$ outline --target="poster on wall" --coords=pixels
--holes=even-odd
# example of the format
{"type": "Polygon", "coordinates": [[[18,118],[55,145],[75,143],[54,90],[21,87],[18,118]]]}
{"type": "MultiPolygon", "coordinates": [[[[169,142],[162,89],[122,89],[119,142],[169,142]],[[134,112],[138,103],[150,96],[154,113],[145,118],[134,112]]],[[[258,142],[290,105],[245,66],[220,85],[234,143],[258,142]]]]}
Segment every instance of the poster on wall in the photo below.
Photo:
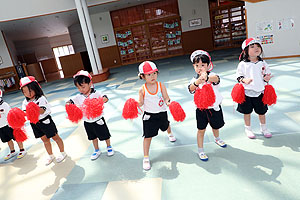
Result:
{"type": "Polygon", "coordinates": [[[291,18],[288,18],[284,19],[278,20],[277,25],[277,30],[289,30],[294,29],[295,23],[295,21],[291,18]]]}
{"type": "Polygon", "coordinates": [[[258,36],[257,38],[261,43],[262,44],[273,44],[274,43],[273,36],[274,35],[264,35],[262,36],[258,36]]]}
{"type": "Polygon", "coordinates": [[[273,31],[273,20],[269,20],[271,21],[264,21],[256,23],[256,33],[258,34],[265,33],[269,33],[273,31]]]}
{"type": "Polygon", "coordinates": [[[108,34],[104,35],[101,35],[101,42],[104,44],[109,42],[109,38],[108,34]]]}

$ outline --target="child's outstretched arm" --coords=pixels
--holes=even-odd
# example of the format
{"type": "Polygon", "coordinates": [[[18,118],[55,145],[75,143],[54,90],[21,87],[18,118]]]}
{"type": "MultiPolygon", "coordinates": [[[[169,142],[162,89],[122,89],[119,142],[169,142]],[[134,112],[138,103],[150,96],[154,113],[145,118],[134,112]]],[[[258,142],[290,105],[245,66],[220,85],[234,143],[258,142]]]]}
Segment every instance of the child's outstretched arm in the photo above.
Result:
{"type": "Polygon", "coordinates": [[[139,91],[139,101],[138,102],[140,107],[143,106],[144,102],[144,91],[142,86],[139,91]]]}
{"type": "Polygon", "coordinates": [[[162,91],[162,95],[167,106],[171,105],[170,104],[170,99],[167,92],[166,86],[162,83],[161,82],[162,91]]]}

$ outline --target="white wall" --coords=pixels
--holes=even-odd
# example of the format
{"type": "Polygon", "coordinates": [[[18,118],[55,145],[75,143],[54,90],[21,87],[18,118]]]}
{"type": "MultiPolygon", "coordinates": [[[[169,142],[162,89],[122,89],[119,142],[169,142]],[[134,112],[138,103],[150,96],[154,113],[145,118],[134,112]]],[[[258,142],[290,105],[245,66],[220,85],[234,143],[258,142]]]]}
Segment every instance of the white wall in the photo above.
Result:
{"type": "Polygon", "coordinates": [[[8,49],[5,42],[2,32],[1,30],[0,32],[0,55],[3,63],[1,65],[0,63],[0,68],[4,68],[13,66],[12,60],[11,60],[8,49]]]}
{"type": "MultiPolygon", "coordinates": [[[[0,22],[15,19],[24,18],[41,15],[64,11],[68,10],[72,10],[76,8],[75,4],[75,0],[4,0],[6,1],[1,1],[0,12],[0,22]]],[[[104,4],[109,2],[113,2],[116,0],[86,0],[88,5],[104,4]]]]}
{"type": "Polygon", "coordinates": [[[116,45],[115,37],[111,19],[110,14],[109,12],[103,12],[105,13],[101,13],[95,14],[90,16],[94,32],[96,36],[96,40],[97,48],[101,48],[111,46],[116,45]],[[109,41],[110,42],[104,43],[102,41],[102,35],[108,35],[109,41]]]}
{"type": "Polygon", "coordinates": [[[45,37],[46,38],[40,38],[32,40],[22,41],[15,42],[16,49],[18,50],[18,55],[23,55],[35,53],[35,55],[38,61],[40,61],[52,58],[54,57],[50,43],[49,38],[45,37]]]}
{"type": "Polygon", "coordinates": [[[65,34],[63,35],[62,35],[51,37],[49,39],[50,44],[51,48],[61,46],[68,45],[72,44],[72,42],[69,34],[65,34]]]}
{"type": "Polygon", "coordinates": [[[78,23],[71,25],[68,29],[72,43],[75,53],[87,51],[87,50],[83,36],[83,35],[80,23],[78,21],[78,23]]]}
{"type": "Polygon", "coordinates": [[[182,31],[184,32],[189,31],[206,28],[210,27],[210,20],[209,9],[208,0],[178,0],[178,2],[179,10],[182,21],[181,20],[182,31]],[[196,19],[200,18],[203,19],[202,20],[202,25],[200,26],[189,27],[189,20],[196,19]]]}
{"type": "Polygon", "coordinates": [[[13,65],[17,65],[18,64],[17,60],[18,62],[17,55],[17,51],[13,41],[9,38],[9,35],[8,35],[4,33],[3,33],[6,40],[7,46],[7,47],[9,50],[13,64],[13,65]]]}
{"type": "Polygon", "coordinates": [[[296,0],[284,0],[286,1],[278,0],[271,0],[258,3],[246,3],[247,15],[248,37],[253,37],[265,35],[273,35],[274,44],[263,44],[263,48],[265,57],[274,57],[283,56],[300,55],[300,14],[299,10],[300,6],[300,1],[296,0]],[[286,19],[290,18],[295,21],[295,25],[294,29],[286,30],[278,30],[277,25],[279,20],[286,19]],[[263,22],[273,22],[273,30],[268,33],[264,32],[258,31],[256,27],[257,24],[261,24],[263,22]]]}

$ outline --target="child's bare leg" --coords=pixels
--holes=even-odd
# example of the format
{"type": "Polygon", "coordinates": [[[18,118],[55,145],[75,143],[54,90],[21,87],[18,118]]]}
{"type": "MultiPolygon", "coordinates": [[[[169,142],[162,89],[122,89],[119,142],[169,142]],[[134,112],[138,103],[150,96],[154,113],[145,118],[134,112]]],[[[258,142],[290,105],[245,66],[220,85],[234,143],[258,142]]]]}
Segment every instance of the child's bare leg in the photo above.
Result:
{"type": "Polygon", "coordinates": [[[251,114],[244,114],[244,120],[245,126],[250,126],[251,114]]]}
{"type": "Polygon", "coordinates": [[[212,129],[213,134],[215,138],[219,138],[219,129],[212,129]]]}
{"type": "Polygon", "coordinates": [[[23,142],[17,142],[18,145],[20,150],[23,149],[24,149],[23,144],[23,142]]]}
{"type": "Polygon", "coordinates": [[[261,124],[266,124],[266,119],[265,115],[259,115],[259,120],[261,124]]]}
{"type": "Polygon", "coordinates": [[[143,147],[144,153],[144,157],[148,157],[149,155],[149,151],[152,138],[144,138],[143,147]]]}
{"type": "Polygon", "coordinates": [[[98,139],[97,137],[96,139],[95,139],[91,142],[93,142],[93,145],[95,150],[99,150],[98,139]]]}
{"type": "Polygon", "coordinates": [[[170,134],[171,134],[171,129],[170,124],[167,130],[167,133],[170,134]]]}
{"type": "Polygon", "coordinates": [[[206,129],[201,129],[203,130],[198,129],[197,134],[197,140],[198,148],[202,148],[203,149],[204,134],[206,129]]]}
{"type": "Polygon", "coordinates": [[[110,141],[110,139],[109,139],[105,140],[105,141],[107,145],[107,147],[111,146],[110,141]]]}
{"type": "Polygon", "coordinates": [[[63,141],[59,135],[57,133],[56,135],[51,138],[57,143],[57,144],[59,148],[60,152],[64,152],[64,145],[63,141]]]}
{"type": "Polygon", "coordinates": [[[11,140],[7,142],[9,143],[8,144],[10,151],[14,151],[15,149],[14,148],[14,144],[12,140],[11,140]]]}
{"type": "Polygon", "coordinates": [[[49,155],[52,155],[53,154],[52,149],[51,143],[49,138],[45,137],[47,136],[45,135],[41,137],[41,139],[43,142],[46,150],[49,155]]]}

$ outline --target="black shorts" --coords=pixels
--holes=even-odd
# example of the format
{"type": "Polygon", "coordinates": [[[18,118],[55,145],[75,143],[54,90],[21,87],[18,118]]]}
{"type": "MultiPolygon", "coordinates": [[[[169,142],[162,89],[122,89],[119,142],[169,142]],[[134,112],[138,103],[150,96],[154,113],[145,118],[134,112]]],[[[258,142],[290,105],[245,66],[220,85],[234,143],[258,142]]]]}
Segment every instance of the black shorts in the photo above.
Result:
{"type": "Polygon", "coordinates": [[[261,94],[257,97],[251,97],[245,96],[245,102],[241,104],[238,104],[237,111],[243,114],[248,114],[252,113],[253,109],[254,109],[255,112],[260,115],[263,115],[267,112],[268,108],[269,107],[262,102],[263,94],[261,94]]]}
{"type": "Polygon", "coordinates": [[[165,131],[168,129],[169,125],[167,111],[163,111],[165,112],[156,113],[152,113],[144,112],[143,117],[143,136],[146,138],[150,138],[158,135],[159,128],[161,131],[165,131]]]}
{"type": "Polygon", "coordinates": [[[224,120],[221,105],[219,111],[215,111],[213,108],[204,110],[196,109],[196,112],[197,128],[200,130],[206,129],[208,122],[212,128],[215,129],[219,129],[224,126],[225,123],[224,120]]]}
{"type": "Polygon", "coordinates": [[[0,129],[0,137],[2,142],[4,143],[8,142],[13,139],[14,140],[15,140],[13,134],[13,129],[7,125],[8,126],[5,126],[1,128],[0,129]]]}
{"type": "Polygon", "coordinates": [[[46,135],[47,138],[51,138],[56,135],[58,131],[57,130],[56,126],[50,115],[49,115],[44,118],[40,120],[36,124],[32,123],[30,123],[33,130],[33,132],[35,136],[35,138],[39,138],[45,135],[46,135]]]}
{"type": "Polygon", "coordinates": [[[105,121],[103,117],[102,118],[94,122],[88,122],[84,121],[84,125],[88,138],[88,140],[93,140],[97,138],[101,141],[109,139],[111,136],[109,130],[105,121]]]}

